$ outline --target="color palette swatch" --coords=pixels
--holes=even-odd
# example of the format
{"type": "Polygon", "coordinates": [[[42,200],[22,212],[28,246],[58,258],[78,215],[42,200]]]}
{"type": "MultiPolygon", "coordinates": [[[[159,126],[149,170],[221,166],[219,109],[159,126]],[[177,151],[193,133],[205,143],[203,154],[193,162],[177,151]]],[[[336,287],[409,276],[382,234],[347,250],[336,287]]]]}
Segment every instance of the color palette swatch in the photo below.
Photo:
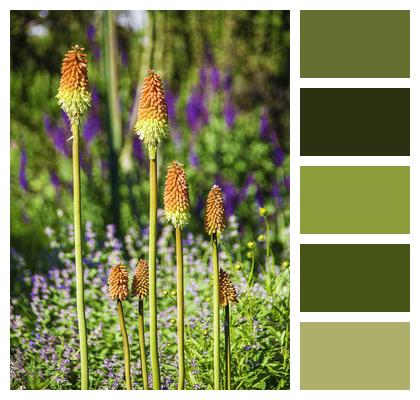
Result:
{"type": "Polygon", "coordinates": [[[317,390],[321,389],[330,390],[356,389],[375,390],[405,390],[410,388],[409,376],[410,360],[410,328],[408,323],[382,322],[378,323],[350,322],[340,323],[335,322],[331,323],[301,323],[300,337],[301,343],[300,375],[301,383],[301,389],[317,390]]]}
{"type": "Polygon", "coordinates": [[[406,88],[333,88],[329,89],[319,88],[301,89],[300,96],[300,134],[301,142],[300,155],[305,156],[410,156],[410,90],[406,88]]]}
{"type": "Polygon", "coordinates": [[[300,308],[302,312],[410,312],[410,248],[408,244],[301,244],[300,249],[300,308]]]}
{"type": "Polygon", "coordinates": [[[410,76],[410,11],[398,10],[306,10],[301,12],[300,19],[300,52],[301,78],[335,78],[339,77],[348,78],[405,78],[410,76]]]}
{"type": "Polygon", "coordinates": [[[407,314],[396,315],[391,323],[388,313],[410,313],[410,165],[410,88],[386,87],[390,79],[377,80],[368,78],[410,78],[410,11],[398,10],[305,10],[300,13],[300,78],[337,78],[328,80],[328,88],[318,87],[327,81],[314,79],[307,88],[300,88],[300,235],[308,235],[300,246],[300,389],[349,390],[391,389],[404,390],[410,388],[410,325],[407,314]],[[368,318],[369,322],[357,322],[357,315],[368,318]],[[398,235],[398,244],[392,242],[388,235],[398,235]],[[328,322],[328,317],[339,320],[348,322],[328,322]],[[312,313],[309,321],[305,323],[306,313],[312,313]],[[338,158],[343,165],[334,165],[338,158]],[[351,312],[353,322],[347,320],[351,312]]]}
{"type": "Polygon", "coordinates": [[[321,167],[303,166],[301,170],[301,233],[326,233],[347,234],[352,233],[407,234],[410,230],[410,197],[409,182],[410,178],[409,167],[399,166],[374,167],[348,166],[321,167]]]}

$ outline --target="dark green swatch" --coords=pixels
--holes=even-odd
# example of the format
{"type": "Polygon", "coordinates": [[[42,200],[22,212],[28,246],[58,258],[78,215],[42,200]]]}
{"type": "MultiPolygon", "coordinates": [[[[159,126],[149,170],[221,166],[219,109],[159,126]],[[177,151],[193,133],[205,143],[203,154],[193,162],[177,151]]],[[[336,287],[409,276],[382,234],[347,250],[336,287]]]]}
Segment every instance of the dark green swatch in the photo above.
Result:
{"type": "Polygon", "coordinates": [[[302,166],[300,172],[300,221],[302,234],[320,234],[324,233],[349,234],[353,233],[370,234],[383,234],[387,233],[404,234],[410,233],[410,171],[408,166],[359,166],[345,167],[341,166],[325,167],[302,166]]]}
{"type": "Polygon", "coordinates": [[[302,390],[408,390],[410,386],[410,326],[408,322],[379,322],[375,323],[355,322],[341,322],[327,323],[301,323],[300,336],[300,385],[302,390]]]}
{"type": "Polygon", "coordinates": [[[300,147],[301,156],[410,156],[410,90],[406,88],[346,88],[330,89],[316,88],[314,89],[301,89],[300,96],[300,147]]]}
{"type": "Polygon", "coordinates": [[[300,308],[302,312],[410,312],[410,248],[408,244],[301,244],[300,249],[300,308]]]}
{"type": "Polygon", "coordinates": [[[410,12],[402,10],[306,10],[300,12],[300,50],[301,78],[363,77],[370,78],[408,78],[410,74],[410,12]]]}

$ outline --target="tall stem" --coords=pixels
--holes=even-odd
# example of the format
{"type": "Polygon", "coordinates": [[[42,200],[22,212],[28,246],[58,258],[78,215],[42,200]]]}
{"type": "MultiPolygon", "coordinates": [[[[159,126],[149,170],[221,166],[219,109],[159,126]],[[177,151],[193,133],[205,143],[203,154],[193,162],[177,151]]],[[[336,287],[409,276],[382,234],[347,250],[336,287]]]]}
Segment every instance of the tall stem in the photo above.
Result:
{"type": "Polygon", "coordinates": [[[150,160],[150,204],[149,227],[149,276],[150,314],[150,348],[152,369],[153,381],[153,389],[157,390],[160,389],[160,374],[158,352],[157,329],[157,304],[156,281],[156,254],[157,222],[157,153],[155,158],[150,160]]]}
{"type": "Polygon", "coordinates": [[[178,358],[179,362],[178,369],[178,390],[184,390],[185,374],[185,368],[184,345],[184,285],[183,262],[182,233],[181,229],[178,226],[176,229],[176,249],[177,271],[177,322],[178,344],[178,358]]]}
{"type": "Polygon", "coordinates": [[[125,371],[126,389],[131,391],[132,387],[131,377],[130,364],[130,353],[128,337],[125,322],[121,300],[117,300],[117,308],[120,326],[123,342],[124,359],[125,365],[125,371]]]}
{"type": "Polygon", "coordinates": [[[138,321],[139,341],[140,355],[141,367],[143,386],[144,390],[149,390],[148,381],[147,366],[146,353],[145,344],[144,321],[144,313],[143,300],[139,298],[138,311],[138,321]]]}
{"type": "Polygon", "coordinates": [[[110,161],[111,183],[111,195],[113,218],[117,230],[117,234],[120,235],[120,205],[119,182],[120,177],[119,166],[119,157],[122,144],[122,130],[118,92],[118,79],[117,62],[118,52],[116,40],[115,24],[113,18],[113,11],[109,10],[104,12],[104,49],[105,75],[107,102],[109,133],[110,161]]]}
{"type": "Polygon", "coordinates": [[[231,388],[231,358],[230,335],[230,319],[229,304],[227,304],[225,308],[224,332],[225,340],[225,354],[226,376],[226,390],[230,390],[231,388]]]}
{"type": "Polygon", "coordinates": [[[75,252],[76,282],[76,291],[77,313],[79,334],[81,369],[81,390],[88,390],[89,386],[88,355],[85,314],[84,307],[84,283],[82,259],[81,230],[81,191],[80,174],[79,151],[79,123],[73,123],[72,128],[73,142],[72,146],[73,160],[73,193],[74,215],[74,230],[75,252]]]}
{"type": "Polygon", "coordinates": [[[218,251],[217,234],[212,234],[213,256],[213,330],[214,348],[213,352],[214,364],[214,390],[220,390],[220,330],[219,307],[219,274],[218,255],[218,251]]]}

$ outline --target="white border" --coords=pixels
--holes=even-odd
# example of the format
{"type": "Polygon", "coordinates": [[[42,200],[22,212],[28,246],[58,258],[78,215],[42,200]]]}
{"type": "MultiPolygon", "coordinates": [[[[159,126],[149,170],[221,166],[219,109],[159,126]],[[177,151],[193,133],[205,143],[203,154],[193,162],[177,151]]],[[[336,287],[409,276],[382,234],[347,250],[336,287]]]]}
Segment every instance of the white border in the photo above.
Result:
{"type": "MultiPolygon", "coordinates": [[[[74,9],[255,9],[291,10],[291,205],[291,343],[291,391],[246,391],[224,392],[166,391],[152,392],[122,391],[80,392],[76,395],[86,399],[99,396],[105,399],[113,399],[117,397],[155,399],[159,398],[184,399],[217,399],[232,395],[246,400],[259,395],[267,399],[352,399],[356,396],[362,399],[411,399],[420,397],[420,384],[415,378],[420,376],[419,359],[419,341],[413,339],[419,337],[420,309],[420,292],[417,287],[420,280],[418,268],[420,261],[418,241],[419,223],[419,213],[416,206],[411,206],[411,234],[394,237],[386,235],[349,235],[323,235],[323,241],[315,235],[299,235],[299,166],[311,161],[299,156],[299,87],[411,87],[411,158],[400,165],[411,165],[411,205],[419,204],[418,138],[419,80],[419,44],[420,32],[419,3],[414,0],[342,0],[299,0],[258,0],[227,1],[215,0],[207,3],[181,0],[174,2],[158,0],[148,1],[121,0],[117,2],[106,0],[100,1],[74,0],[70,3],[62,3],[74,9]],[[299,323],[315,317],[324,320],[332,318],[349,320],[350,316],[353,320],[361,320],[365,317],[389,321],[400,317],[411,322],[411,391],[299,391],[299,323]],[[348,243],[388,243],[389,239],[396,243],[411,243],[411,311],[407,319],[405,313],[388,313],[356,315],[352,316],[346,313],[317,313],[312,316],[299,312],[299,243],[322,243],[325,238],[327,242],[348,243]],[[411,9],[411,79],[299,79],[299,9],[411,9]]],[[[4,286],[0,292],[2,297],[1,318],[3,329],[1,333],[1,349],[4,356],[0,368],[1,389],[13,398],[49,399],[58,396],[56,391],[9,391],[9,361],[7,356],[9,352],[8,332],[9,320],[9,275],[7,267],[2,280],[4,286]]],[[[26,1],[9,1],[2,4],[0,29],[2,29],[1,42],[3,54],[10,54],[9,9],[58,9],[62,5],[54,1],[26,1]]],[[[3,117],[0,122],[3,126],[0,145],[2,167],[1,186],[5,192],[9,191],[9,136],[10,126],[8,118],[3,117]]],[[[0,246],[6,268],[9,263],[9,244],[10,232],[6,222],[1,232],[0,246]]],[[[0,67],[0,88],[10,87],[9,64],[4,62],[0,67]]],[[[9,197],[4,195],[0,197],[0,208],[4,214],[3,221],[9,220],[9,197]]],[[[5,88],[1,93],[3,110],[10,109],[9,94],[5,88]]],[[[345,165],[370,165],[368,160],[347,160],[345,165]]],[[[69,399],[74,395],[72,391],[63,391],[58,394],[69,399]]],[[[380,165],[396,165],[394,160],[382,160],[380,165]]],[[[330,165],[325,158],[321,165],[330,165]]]]}

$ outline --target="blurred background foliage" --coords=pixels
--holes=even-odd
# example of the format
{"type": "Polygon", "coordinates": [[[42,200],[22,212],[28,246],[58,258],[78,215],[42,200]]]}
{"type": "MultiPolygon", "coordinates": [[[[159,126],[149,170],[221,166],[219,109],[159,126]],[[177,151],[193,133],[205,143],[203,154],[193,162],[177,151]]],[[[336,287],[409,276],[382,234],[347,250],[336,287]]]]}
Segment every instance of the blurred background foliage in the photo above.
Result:
{"type": "Polygon", "coordinates": [[[59,109],[55,96],[59,85],[61,61],[66,51],[77,42],[88,54],[90,87],[93,93],[93,104],[85,119],[82,134],[82,195],[83,219],[100,228],[113,223],[120,238],[131,227],[142,230],[148,225],[148,159],[141,143],[132,132],[136,118],[139,87],[149,68],[154,68],[164,79],[172,137],[161,145],[159,161],[159,190],[162,195],[166,165],[173,159],[185,164],[189,181],[193,218],[186,230],[202,234],[203,207],[208,192],[215,181],[223,188],[228,215],[236,214],[243,240],[255,240],[261,222],[257,208],[264,206],[268,211],[272,232],[272,244],[275,252],[288,253],[289,199],[289,13],[285,11],[47,11],[11,11],[11,247],[22,255],[34,273],[40,267],[40,262],[49,252],[48,239],[44,233],[46,226],[56,229],[58,224],[72,223],[71,148],[68,122],[59,109]]]}

